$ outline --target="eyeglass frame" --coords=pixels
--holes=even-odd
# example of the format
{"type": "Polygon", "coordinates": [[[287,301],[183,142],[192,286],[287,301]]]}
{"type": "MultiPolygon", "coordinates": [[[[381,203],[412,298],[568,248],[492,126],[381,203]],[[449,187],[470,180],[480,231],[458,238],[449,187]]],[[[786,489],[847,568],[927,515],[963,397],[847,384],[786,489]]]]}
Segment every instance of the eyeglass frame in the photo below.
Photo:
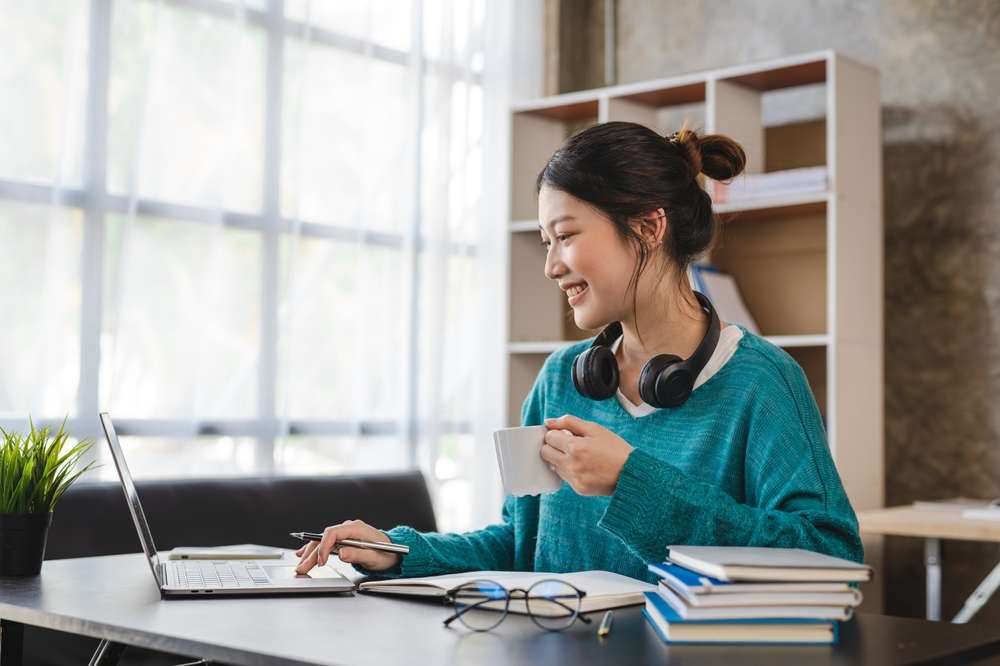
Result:
{"type": "MultiPolygon", "coordinates": [[[[508,615],[510,601],[515,598],[513,593],[522,593],[521,597],[525,602],[526,613],[537,626],[547,631],[557,632],[569,628],[579,619],[587,625],[593,621],[578,607],[572,620],[563,627],[555,628],[544,626],[531,610],[528,601],[530,591],[537,585],[554,582],[559,583],[573,589],[577,594],[578,604],[585,597],[587,593],[568,582],[560,579],[551,578],[537,581],[527,588],[508,588],[494,580],[486,579],[476,579],[462,583],[446,591],[444,597],[444,603],[456,605],[455,594],[464,587],[476,582],[485,582],[494,585],[506,593],[502,615],[498,621],[490,627],[482,629],[471,627],[462,621],[463,626],[473,631],[482,632],[489,631],[499,626],[508,615]]],[[[500,599],[486,599],[457,611],[442,622],[447,627],[456,619],[461,620],[461,615],[483,603],[498,601],[500,599]]],[[[564,605],[557,601],[560,606],[564,605]]]]}

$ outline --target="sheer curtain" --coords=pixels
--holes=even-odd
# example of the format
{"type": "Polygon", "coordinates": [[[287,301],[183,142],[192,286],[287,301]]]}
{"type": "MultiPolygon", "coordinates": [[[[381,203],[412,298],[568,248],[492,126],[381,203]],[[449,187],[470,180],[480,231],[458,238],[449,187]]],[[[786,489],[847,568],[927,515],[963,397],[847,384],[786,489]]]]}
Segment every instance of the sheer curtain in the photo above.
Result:
{"type": "MultiPolygon", "coordinates": [[[[496,0],[244,0],[95,0],[79,2],[23,0],[4,4],[0,35],[12,53],[0,66],[0,122],[12,129],[11,150],[0,156],[0,242],[10,255],[0,266],[0,301],[10,324],[0,331],[0,425],[22,427],[27,414],[46,424],[68,417],[74,435],[98,437],[97,410],[112,412],[137,477],[344,473],[420,467],[429,481],[441,529],[466,529],[497,518],[500,498],[490,431],[499,426],[503,367],[503,254],[506,250],[508,120],[514,21],[521,6],[496,0]]],[[[95,475],[113,479],[113,468],[106,464],[95,475]]]]}

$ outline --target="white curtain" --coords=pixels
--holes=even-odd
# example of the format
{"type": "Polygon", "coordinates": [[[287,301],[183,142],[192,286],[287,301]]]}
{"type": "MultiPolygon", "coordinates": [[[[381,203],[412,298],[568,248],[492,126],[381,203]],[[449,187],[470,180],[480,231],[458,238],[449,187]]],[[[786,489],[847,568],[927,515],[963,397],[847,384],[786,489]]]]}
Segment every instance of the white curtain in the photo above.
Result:
{"type": "MultiPolygon", "coordinates": [[[[94,0],[83,2],[19,0],[3,3],[0,36],[13,55],[0,64],[0,124],[24,128],[0,160],[0,242],[9,255],[0,265],[0,302],[11,324],[0,331],[0,423],[55,422],[68,414],[75,435],[98,437],[96,411],[108,410],[117,421],[135,476],[346,473],[420,467],[429,481],[441,529],[467,529],[497,518],[500,496],[490,432],[499,426],[504,350],[502,270],[507,237],[508,122],[514,19],[527,5],[536,21],[538,3],[495,0],[184,0],[94,0]]],[[[97,475],[114,478],[108,464],[97,475]]]]}

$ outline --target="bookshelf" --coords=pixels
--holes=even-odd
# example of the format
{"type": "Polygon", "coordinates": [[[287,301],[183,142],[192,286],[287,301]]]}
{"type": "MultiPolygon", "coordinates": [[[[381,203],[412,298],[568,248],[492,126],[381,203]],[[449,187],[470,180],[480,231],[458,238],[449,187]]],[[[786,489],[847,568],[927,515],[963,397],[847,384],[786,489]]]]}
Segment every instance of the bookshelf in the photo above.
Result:
{"type": "MultiPolygon", "coordinates": [[[[855,510],[883,507],[883,257],[880,99],[878,71],[829,50],[769,61],[566,94],[515,104],[511,112],[511,177],[505,387],[507,423],[519,425],[520,407],[548,353],[597,333],[576,329],[565,296],[543,274],[545,252],[538,239],[535,177],[555,149],[571,134],[598,121],[627,120],[645,124],[662,135],[677,130],[684,120],[706,132],[728,134],[743,145],[748,154],[747,174],[775,174],[794,169],[826,167],[826,186],[817,192],[774,192],[751,199],[731,199],[714,206],[722,223],[719,244],[705,260],[735,277],[746,304],[764,336],[794,357],[804,370],[824,418],[831,450],[855,510]],[[815,101],[805,116],[792,114],[796,90],[815,101]]],[[[706,180],[705,187],[716,200],[716,184],[706,180]]]]}

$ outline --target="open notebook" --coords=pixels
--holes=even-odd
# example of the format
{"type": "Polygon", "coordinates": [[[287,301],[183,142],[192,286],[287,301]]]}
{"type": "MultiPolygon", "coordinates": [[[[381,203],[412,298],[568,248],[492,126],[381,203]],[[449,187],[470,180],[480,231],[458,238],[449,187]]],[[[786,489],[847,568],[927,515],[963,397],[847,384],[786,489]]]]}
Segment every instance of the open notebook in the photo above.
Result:
{"type": "MultiPolygon", "coordinates": [[[[476,571],[427,577],[362,582],[359,586],[359,591],[424,596],[443,597],[447,591],[464,583],[484,579],[498,583],[509,590],[515,588],[527,589],[539,580],[552,579],[565,581],[587,592],[581,602],[581,612],[590,612],[625,606],[644,604],[644,592],[655,591],[657,586],[608,571],[590,571],[567,573],[516,572],[506,571],[476,571]]],[[[509,612],[526,614],[525,601],[514,598],[510,601],[509,612]]]]}

